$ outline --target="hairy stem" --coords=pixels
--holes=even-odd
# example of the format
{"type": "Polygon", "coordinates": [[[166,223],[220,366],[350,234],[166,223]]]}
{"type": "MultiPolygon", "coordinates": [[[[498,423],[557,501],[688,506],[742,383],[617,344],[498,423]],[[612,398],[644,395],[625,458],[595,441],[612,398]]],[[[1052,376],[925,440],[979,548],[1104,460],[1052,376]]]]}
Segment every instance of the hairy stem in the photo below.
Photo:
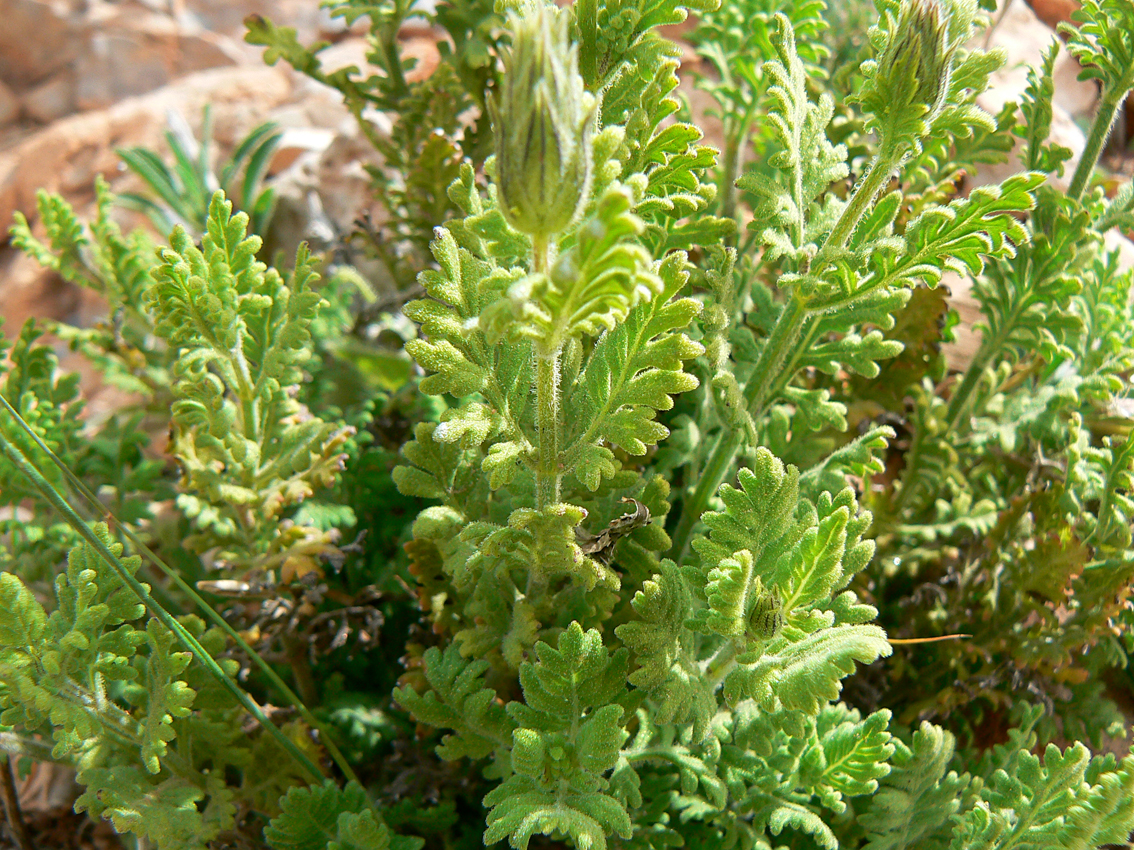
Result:
{"type": "Polygon", "coordinates": [[[695,490],[683,507],[679,522],[673,534],[670,554],[677,563],[681,563],[688,551],[693,531],[711,496],[723,481],[742,442],[742,433],[738,430],[722,429],[713,448],[708,461],[702,470],[695,490]]]}
{"type": "MultiPolygon", "coordinates": [[[[557,339],[551,345],[537,345],[535,354],[537,362],[536,388],[537,402],[537,425],[539,441],[539,455],[536,476],[537,509],[542,510],[560,501],[561,473],[559,459],[560,415],[559,366],[563,344],[557,339]]],[[[549,270],[549,244],[546,237],[533,238],[533,272],[547,274],[549,270]]]]}
{"type": "Polygon", "coordinates": [[[892,177],[904,155],[904,148],[886,145],[877,154],[866,174],[858,184],[842,213],[823,245],[819,256],[844,248],[847,244],[864,215],[868,212],[881,190],[892,177]]]}
{"type": "MultiPolygon", "coordinates": [[[[801,351],[796,350],[799,333],[809,313],[808,306],[800,296],[792,292],[763,349],[744,394],[750,414],[757,419],[793,376],[793,367],[801,351]]],[[[710,499],[725,479],[743,441],[743,433],[738,429],[724,429],[718,437],[693,494],[683,506],[681,517],[673,535],[671,556],[680,564],[688,552],[694,529],[710,499]]],[[[821,250],[820,255],[843,248],[883,187],[901,161],[902,150],[891,146],[883,148],[858,186],[821,250]]]]}
{"type": "Polygon", "coordinates": [[[793,293],[789,298],[758,359],[755,370],[744,391],[744,397],[753,416],[759,416],[765,407],[772,399],[769,391],[775,384],[797,341],[799,332],[808,312],[803,299],[793,293]]]}
{"type": "Polygon", "coordinates": [[[982,344],[968,367],[961,382],[951,396],[946,417],[946,425],[948,432],[953,432],[960,427],[965,414],[968,410],[972,395],[978,385],[995,353],[1002,349],[1000,343],[986,346],[982,344]]]}
{"type": "MultiPolygon", "coordinates": [[[[1022,296],[1013,304],[1005,317],[989,336],[985,336],[968,367],[962,380],[951,395],[946,418],[947,428],[951,432],[960,427],[965,414],[969,409],[971,396],[992,360],[1006,347],[1019,322],[1034,299],[1042,283],[1043,272],[1034,272],[1026,277],[1022,296]]],[[[1029,261],[1024,267],[1029,271],[1033,271],[1033,264],[1029,261]]]]}
{"type": "Polygon", "coordinates": [[[393,21],[384,29],[380,38],[382,48],[386,61],[386,70],[393,83],[393,88],[396,96],[400,99],[409,93],[409,87],[403,74],[397,36],[399,30],[404,19],[402,16],[401,19],[393,21]]]}
{"type": "Polygon", "coordinates": [[[559,440],[560,404],[558,380],[559,374],[559,349],[549,353],[537,352],[537,407],[539,442],[539,460],[537,472],[537,509],[542,510],[560,500],[559,440]]]}
{"type": "MultiPolygon", "coordinates": [[[[736,182],[740,174],[741,160],[740,152],[742,143],[739,133],[726,130],[724,150],[722,160],[720,193],[721,191],[721,202],[720,215],[725,218],[735,219],[738,194],[736,182]]],[[[728,240],[728,244],[735,246],[738,235],[734,233],[728,240]]]]}
{"type": "MultiPolygon", "coordinates": [[[[783,364],[796,340],[807,311],[802,299],[792,293],[761,353],[752,376],[745,390],[744,397],[750,411],[756,416],[770,400],[768,391],[778,376],[783,364]]],[[[687,553],[693,530],[710,499],[724,480],[743,441],[744,434],[741,429],[726,428],[721,431],[706,466],[702,469],[696,490],[683,508],[682,515],[673,537],[672,555],[679,564],[687,553]]]]}
{"type": "Polygon", "coordinates": [[[736,639],[728,639],[705,665],[705,675],[711,689],[715,689],[725,678],[736,664],[736,657],[740,648],[736,639]]]}
{"type": "Polygon", "coordinates": [[[1117,117],[1119,106],[1134,83],[1134,66],[1130,67],[1124,77],[1114,85],[1106,87],[1100,100],[1100,104],[1089,133],[1083,153],[1077,165],[1068,190],[1068,197],[1078,201],[1083,195],[1117,117]]]}
{"type": "Polygon", "coordinates": [[[807,317],[801,325],[796,343],[784,363],[777,378],[770,385],[764,397],[769,401],[759,410],[753,410],[753,415],[762,415],[765,411],[768,403],[780,397],[788,384],[799,368],[799,362],[815,342],[821,326],[818,316],[810,312],[807,317]]]}

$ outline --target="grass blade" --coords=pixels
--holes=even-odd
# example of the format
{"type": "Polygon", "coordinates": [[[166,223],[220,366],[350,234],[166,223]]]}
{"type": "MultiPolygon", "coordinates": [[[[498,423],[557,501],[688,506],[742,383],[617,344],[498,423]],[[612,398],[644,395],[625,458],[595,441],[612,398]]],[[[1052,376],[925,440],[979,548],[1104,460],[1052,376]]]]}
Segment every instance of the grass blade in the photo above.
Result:
{"type": "MultiPolygon", "coordinates": [[[[304,753],[267,717],[251,697],[226,675],[200,643],[146,591],[140,582],[125,570],[79,515],[49,483],[29,459],[0,432],[0,448],[12,463],[23,472],[43,496],[121,577],[158,620],[168,627],[207,669],[316,781],[322,781],[323,775],[304,753]]],[[[309,725],[322,731],[323,743],[348,780],[356,780],[355,774],[331,738],[298,697],[279,676],[197,592],[128,529],[108,514],[86,487],[26,423],[5,397],[0,396],[0,403],[17,424],[53,462],[81,495],[98,506],[100,511],[128,538],[136,550],[144,554],[199,606],[209,619],[222,628],[296,708],[309,725]]]]}

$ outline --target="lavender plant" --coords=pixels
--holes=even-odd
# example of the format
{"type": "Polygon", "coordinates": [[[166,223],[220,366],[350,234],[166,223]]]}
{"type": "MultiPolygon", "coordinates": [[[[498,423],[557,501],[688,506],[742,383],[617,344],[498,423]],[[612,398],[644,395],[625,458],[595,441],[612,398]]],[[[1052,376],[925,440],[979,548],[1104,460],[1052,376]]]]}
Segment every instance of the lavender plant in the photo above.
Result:
{"type": "MultiPolygon", "coordinates": [[[[454,399],[438,426],[420,426],[398,481],[404,492],[441,499],[415,522],[414,565],[424,606],[447,648],[429,649],[395,697],[422,722],[451,730],[438,751],[442,758],[486,758],[485,777],[502,783],[488,795],[487,844],[506,837],[518,849],[539,832],[580,846],[690,844],[782,846],[968,846],[980,833],[989,846],[1017,846],[1059,832],[1085,846],[1125,835],[1132,813],[1113,786],[1130,787],[1130,766],[1091,769],[1116,771],[1081,798],[1100,824],[1089,836],[1033,785],[1069,788],[1085,780],[1085,750],[1050,751],[1042,763],[1008,753],[982,776],[1019,791],[983,792],[981,776],[947,774],[952,737],[927,725],[912,742],[920,756],[888,731],[888,709],[863,716],[835,702],[846,674],[891,652],[873,609],[850,587],[872,560],[871,515],[861,507],[845,476],[878,474],[891,429],[876,427],[825,455],[802,448],[810,431],[846,431],[846,404],[797,378],[810,371],[871,376],[903,346],[885,335],[917,284],[935,286],[949,269],[980,276],[994,260],[1009,264],[1031,235],[1016,216],[1033,208],[1042,174],[1025,173],[944,204],[922,197],[914,216],[898,221],[907,199],[887,185],[904,170],[926,167],[941,138],[963,141],[999,129],[972,101],[1000,57],[964,49],[978,15],[975,3],[884,3],[856,100],[875,141],[873,159],[843,200],[834,192],[848,176],[847,150],[825,136],[834,111],[829,96],[812,101],[789,19],[770,16],[766,32],[775,56],[749,82],[766,82],[777,149],[771,173],[748,172],[738,183],[757,203],[753,226],[764,253],[742,259],[747,297],[729,297],[731,256],[721,253],[713,296],[682,307],[681,324],[657,321],[685,282],[653,287],[622,270],[623,300],[591,286],[583,252],[591,235],[617,233],[603,206],[615,184],[596,179],[580,222],[559,235],[579,201],[557,181],[587,171],[561,159],[564,133],[587,143],[556,67],[533,70],[528,38],[548,51],[547,23],[516,23],[513,61],[505,62],[502,99],[521,81],[524,117],[510,126],[497,106],[498,154],[487,197],[466,201],[471,174],[459,188],[466,217],[442,230],[435,248],[442,275],[424,278],[432,302],[410,306],[427,339],[408,349],[429,373],[421,388],[454,399]],[[669,435],[653,412],[669,410],[671,395],[698,390],[689,366],[697,337],[710,344],[714,370],[697,418],[683,427],[710,439],[669,464],[686,481],[672,541],[653,517],[670,512],[668,486],[652,478],[650,446],[669,435]],[[915,837],[910,829],[925,795],[946,801],[915,837]],[[921,776],[936,759],[941,767],[918,793],[905,790],[900,765],[921,776]],[[811,460],[803,474],[778,460],[767,447],[811,460]],[[782,299],[755,277],[761,267],[775,272],[782,299]],[[633,500],[634,512],[612,516],[610,497],[633,500]],[[671,347],[671,358],[638,358],[650,344],[671,347]],[[726,340],[719,330],[728,307],[740,313],[726,340]],[[740,455],[739,488],[720,486],[740,455]],[[586,549],[604,533],[611,551],[586,549]],[[897,787],[878,786],[894,769],[897,787]]],[[[654,176],[671,163],[628,157],[609,167],[602,135],[594,136],[594,175],[607,166],[623,185],[646,187],[623,207],[647,222],[654,176]]],[[[686,257],[627,228],[619,234],[624,252],[654,249],[639,264],[665,279],[686,257]]],[[[586,9],[577,9],[580,53],[590,48],[586,9]]]]}
{"type": "MultiPolygon", "coordinates": [[[[430,248],[413,261],[424,296],[404,306],[421,395],[392,481],[418,509],[408,524],[404,580],[422,621],[407,630],[395,700],[333,707],[382,755],[346,759],[334,743],[348,738],[271,680],[299,711],[289,736],[263,737],[290,752],[296,771],[259,779],[257,748],[235,733],[245,710],[272,736],[273,723],[215,660],[226,638],[170,616],[102,529],[83,527],[50,617],[15,574],[0,581],[0,698],[6,750],[36,753],[37,735],[51,735],[87,789],[79,804],[161,848],[229,841],[241,815],[244,839],[282,848],[550,847],[937,848],[1094,848],[1127,841],[1134,826],[1134,759],[1090,754],[1121,721],[1102,680],[1128,660],[1131,458],[1123,401],[1133,352],[1129,272],[1099,248],[1105,230],[1134,224],[1131,189],[1109,199],[1089,183],[1118,101],[1133,86],[1134,18],[1119,0],[1086,0],[1068,46],[1102,84],[1102,106],[1066,193],[1044,184],[1067,156],[1049,141],[1052,56],[1035,72],[1020,112],[988,116],[974,102],[1003,56],[968,47],[985,19],[975,0],[881,0],[849,106],[823,89],[821,4],[756,3],[744,39],[730,9],[665,2],[520,2],[491,12],[478,3],[441,5],[435,16],[454,35],[440,79],[409,86],[394,37],[411,4],[335,4],[348,19],[368,14],[382,75],[364,84],[347,71],[331,77],[361,119],[370,104],[400,113],[382,178],[409,169],[396,143],[425,92],[462,91],[481,117],[439,125],[441,145],[462,136],[468,161],[447,146],[445,199],[391,196],[393,238],[430,248]],[[679,102],[677,47],[657,31],[694,11],[704,18],[694,40],[722,78],[704,81],[724,117],[726,150],[719,160],[679,102]],[[987,317],[969,372],[949,376],[940,361],[939,285],[947,273],[972,276],[987,317]],[[1013,133],[1023,141],[1023,173],[960,194],[957,181],[970,164],[1006,152],[1013,133]],[[897,386],[871,389],[899,361],[905,374],[897,386]],[[194,738],[234,755],[209,759],[194,738]]],[[[331,567],[349,555],[326,526],[302,526],[303,502],[366,456],[337,411],[306,410],[295,396],[328,321],[305,249],[287,274],[258,263],[243,220],[217,195],[200,247],[178,230],[160,254],[113,231],[103,211],[88,236],[64,204],[45,197],[46,244],[21,223],[16,239],[45,262],[144,310],[129,317],[141,358],[125,359],[111,334],[74,337],[122,373],[171,394],[179,505],[191,551],[247,580],[273,574],[292,582],[258,589],[291,594],[288,670],[306,704],[332,706],[296,641],[332,604],[331,567]]],[[[72,387],[33,357],[27,331],[8,370],[0,481],[32,480],[24,494],[70,517],[55,491],[78,460],[72,387]]],[[[316,53],[260,19],[250,37],[318,76],[316,53]]]]}

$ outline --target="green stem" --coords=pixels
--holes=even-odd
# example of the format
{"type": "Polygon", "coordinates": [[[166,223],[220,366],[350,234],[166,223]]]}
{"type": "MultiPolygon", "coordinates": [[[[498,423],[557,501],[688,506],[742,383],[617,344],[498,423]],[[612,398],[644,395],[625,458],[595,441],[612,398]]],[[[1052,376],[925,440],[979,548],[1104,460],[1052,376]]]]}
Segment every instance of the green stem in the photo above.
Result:
{"type": "MultiPolygon", "coordinates": [[[[744,394],[750,414],[757,419],[795,373],[784,368],[797,362],[802,350],[789,357],[797,343],[800,330],[809,312],[803,299],[792,292],[763,349],[744,394]]],[[[743,441],[740,431],[724,429],[718,438],[693,494],[683,507],[670,552],[679,564],[687,554],[693,531],[711,497],[724,480],[743,441]]],[[[883,147],[858,185],[816,258],[811,274],[816,276],[826,263],[820,259],[845,247],[855,229],[901,161],[904,149],[891,146],[883,147]]]]}
{"type": "Polygon", "coordinates": [[[257,399],[258,389],[257,382],[253,379],[250,368],[243,349],[243,334],[238,332],[236,343],[232,350],[225,352],[233,363],[235,380],[240,401],[244,436],[251,441],[260,443],[261,439],[257,399]]]}
{"type": "Polygon", "coordinates": [[[754,371],[745,389],[744,397],[753,416],[759,416],[766,404],[771,400],[769,391],[774,386],[782,368],[797,340],[800,329],[807,315],[807,309],[802,298],[792,292],[766,344],[762,350],[754,371]]]}
{"type": "Polygon", "coordinates": [[[1105,89],[1089,133],[1083,153],[1079,160],[1067,192],[1068,196],[1074,200],[1081,200],[1117,117],[1119,107],[1134,81],[1134,65],[1125,78],[1105,89]]]}
{"type": "MultiPolygon", "coordinates": [[[[879,193],[893,175],[901,161],[903,154],[903,149],[889,146],[880,150],[863,179],[858,184],[835,226],[825,241],[819,254],[820,258],[832,250],[839,250],[846,246],[862,218],[870,208],[879,193]]],[[[816,266],[811,273],[817,274],[820,266],[816,266]]]]}
{"type": "MultiPolygon", "coordinates": [[[[680,520],[673,536],[671,555],[679,564],[687,553],[693,530],[712,496],[724,480],[743,441],[743,432],[739,429],[724,428],[718,437],[708,461],[702,470],[696,489],[683,508],[680,520]]],[[[743,396],[750,411],[760,411],[769,401],[768,391],[778,376],[781,367],[795,341],[807,312],[803,300],[792,293],[764,347],[743,396]]]]}
{"type": "Polygon", "coordinates": [[[380,38],[386,61],[386,70],[393,83],[394,96],[399,100],[409,94],[409,88],[402,70],[398,44],[397,33],[403,23],[404,17],[390,23],[384,30],[380,38]]]}
{"type": "Polygon", "coordinates": [[[715,689],[721,683],[736,664],[736,657],[739,651],[739,647],[736,639],[730,639],[722,645],[707,663],[705,669],[705,675],[711,691],[715,689]]]}
{"type": "MultiPolygon", "coordinates": [[[[539,456],[536,477],[537,510],[542,510],[560,501],[561,473],[559,458],[560,415],[559,367],[563,343],[556,339],[547,345],[537,345],[535,355],[537,362],[536,388],[537,402],[537,425],[539,441],[539,456]]],[[[532,268],[535,274],[547,274],[549,270],[549,243],[547,237],[534,237],[532,268]]]]}
{"type": "Polygon", "coordinates": [[[1097,547],[1102,545],[1106,541],[1114,513],[1112,506],[1115,497],[1119,492],[1121,471],[1127,468],[1126,456],[1134,450],[1134,436],[1130,436],[1115,453],[1118,457],[1113,457],[1108,473],[1097,513],[1098,521],[1094,529],[1084,543],[1088,545],[1093,544],[1097,547]]]}
{"type": "Polygon", "coordinates": [[[759,409],[753,409],[753,417],[761,417],[766,411],[767,403],[780,397],[788,384],[797,372],[799,368],[799,363],[815,342],[821,326],[818,316],[809,312],[808,317],[811,321],[805,319],[800,329],[800,335],[790,354],[784,363],[777,378],[771,384],[764,397],[768,401],[759,409]]]}
{"type": "Polygon", "coordinates": [[[972,395],[984,374],[993,356],[1001,347],[998,343],[986,345],[982,344],[973,359],[970,363],[961,382],[951,396],[946,415],[946,427],[947,433],[954,433],[960,427],[965,414],[969,408],[972,395]]]}
{"type": "MultiPolygon", "coordinates": [[[[725,141],[725,146],[722,158],[721,183],[719,190],[721,194],[721,204],[720,213],[723,218],[735,219],[738,194],[736,182],[738,178],[741,165],[740,156],[741,140],[738,133],[731,128],[726,128],[725,141]]],[[[737,231],[729,238],[728,244],[734,246],[738,237],[739,227],[739,221],[737,231]]]]}
{"type": "Polygon", "coordinates": [[[537,408],[539,443],[539,459],[537,473],[537,509],[542,510],[560,501],[559,438],[560,411],[559,386],[559,349],[551,352],[537,352],[537,408]]]}
{"type": "MultiPolygon", "coordinates": [[[[961,429],[961,423],[969,409],[972,396],[993,356],[1001,347],[1002,335],[993,340],[985,339],[970,363],[960,383],[953,392],[946,412],[944,434],[951,435],[948,439],[954,440],[961,429]]],[[[906,460],[906,466],[901,477],[901,484],[894,502],[893,510],[895,521],[899,521],[903,512],[908,506],[910,494],[915,491],[916,480],[922,472],[922,463],[924,456],[921,437],[914,439],[906,460]]]]}
{"type": "Polygon", "coordinates": [[[708,461],[701,471],[696,489],[683,506],[679,522],[673,534],[670,555],[679,565],[687,554],[693,531],[712,495],[723,481],[742,442],[742,434],[739,430],[729,429],[722,429],[713,448],[708,461]]]}
{"type": "Polygon", "coordinates": [[[1002,321],[995,333],[982,339],[981,344],[969,365],[961,382],[951,396],[946,416],[946,424],[949,432],[953,432],[960,427],[965,414],[969,409],[971,397],[991,362],[1008,343],[1019,322],[1034,301],[1034,296],[1040,286],[1044,275],[1029,261],[1025,266],[1024,295],[1019,298],[1002,321]]]}

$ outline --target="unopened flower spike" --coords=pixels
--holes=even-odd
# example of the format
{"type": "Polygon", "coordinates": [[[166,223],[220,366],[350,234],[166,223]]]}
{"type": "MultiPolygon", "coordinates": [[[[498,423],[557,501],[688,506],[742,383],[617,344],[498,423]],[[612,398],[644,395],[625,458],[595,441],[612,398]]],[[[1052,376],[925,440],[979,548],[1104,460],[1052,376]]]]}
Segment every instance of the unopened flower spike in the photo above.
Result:
{"type": "Polygon", "coordinates": [[[924,108],[928,119],[941,110],[949,83],[953,50],[950,45],[948,11],[942,7],[941,0],[911,0],[902,6],[899,21],[892,38],[879,60],[879,73],[889,84],[890,91],[895,95],[892,105],[893,110],[924,108]]]}
{"type": "Polygon", "coordinates": [[[869,122],[879,135],[883,147],[898,155],[912,147],[917,148],[945,106],[957,51],[967,38],[976,14],[975,0],[902,0],[888,4],[883,23],[872,30],[871,39],[875,46],[876,58],[862,65],[867,81],[858,100],[872,117],[869,122]]]}
{"type": "Polygon", "coordinates": [[[566,229],[581,211],[589,193],[591,178],[591,140],[597,101],[586,89],[578,70],[577,49],[569,43],[567,17],[554,7],[533,4],[514,16],[514,37],[511,51],[504,59],[505,66],[499,90],[488,102],[496,137],[496,171],[503,214],[513,227],[541,242],[566,229]]]}

